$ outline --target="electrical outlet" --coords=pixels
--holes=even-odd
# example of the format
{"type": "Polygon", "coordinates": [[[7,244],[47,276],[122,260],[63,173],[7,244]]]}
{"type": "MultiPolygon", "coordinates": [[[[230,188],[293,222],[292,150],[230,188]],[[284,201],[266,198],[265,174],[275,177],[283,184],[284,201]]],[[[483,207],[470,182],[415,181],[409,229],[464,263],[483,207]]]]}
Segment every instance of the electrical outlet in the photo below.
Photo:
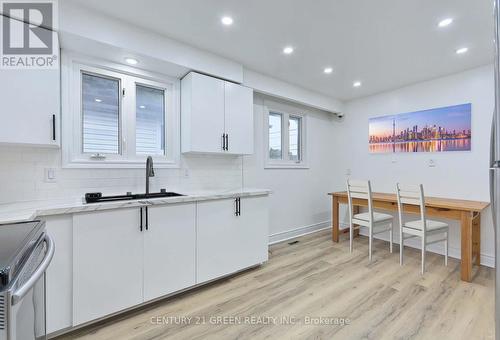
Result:
{"type": "Polygon", "coordinates": [[[56,169],[52,168],[45,168],[44,171],[45,175],[44,178],[45,182],[49,183],[53,183],[57,182],[56,169]]]}
{"type": "Polygon", "coordinates": [[[184,174],[183,174],[185,178],[188,178],[190,176],[190,172],[189,169],[185,168],[187,169],[184,169],[184,174]]]}
{"type": "Polygon", "coordinates": [[[391,159],[391,163],[397,163],[397,161],[396,157],[392,157],[391,159]]]}
{"type": "Polygon", "coordinates": [[[349,168],[347,169],[346,170],[345,175],[348,176],[352,175],[351,174],[351,169],[349,168]]]}

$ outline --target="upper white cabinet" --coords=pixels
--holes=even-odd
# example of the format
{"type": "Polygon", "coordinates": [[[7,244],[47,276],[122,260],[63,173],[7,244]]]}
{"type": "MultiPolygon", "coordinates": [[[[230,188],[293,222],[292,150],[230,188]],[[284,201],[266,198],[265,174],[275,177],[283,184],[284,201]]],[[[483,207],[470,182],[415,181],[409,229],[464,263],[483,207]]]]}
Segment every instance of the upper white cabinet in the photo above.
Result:
{"type": "Polygon", "coordinates": [[[225,90],[225,113],[224,117],[225,127],[225,133],[228,135],[227,140],[227,153],[236,154],[253,154],[253,138],[254,134],[253,123],[253,90],[247,87],[242,86],[229,82],[225,82],[224,86],[225,90]]]}
{"type": "MultiPolygon", "coordinates": [[[[60,68],[56,69],[0,69],[0,117],[1,121],[0,128],[0,143],[56,147],[60,145],[59,125],[60,121],[60,68]]],[[[54,48],[57,56],[59,49],[57,34],[53,32],[54,48]]],[[[14,20],[4,18],[2,20],[14,20]]]]}
{"type": "Polygon", "coordinates": [[[181,81],[181,120],[182,152],[205,153],[244,154],[253,154],[253,90],[243,86],[208,76],[191,72],[181,81]]]}

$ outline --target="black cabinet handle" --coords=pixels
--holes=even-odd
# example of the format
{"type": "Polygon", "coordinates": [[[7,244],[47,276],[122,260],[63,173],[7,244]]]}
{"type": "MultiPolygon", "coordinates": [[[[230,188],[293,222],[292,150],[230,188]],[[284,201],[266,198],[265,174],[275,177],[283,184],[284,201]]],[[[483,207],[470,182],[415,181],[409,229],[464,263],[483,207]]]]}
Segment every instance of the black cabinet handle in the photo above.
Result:
{"type": "Polygon", "coordinates": [[[230,135],[226,134],[226,151],[230,150],[229,149],[229,136],[230,135]]]}
{"type": "Polygon", "coordinates": [[[147,231],[149,226],[148,219],[148,208],[146,205],[145,209],[146,217],[146,223],[145,228],[147,231]]]}
{"type": "Polygon", "coordinates": [[[55,141],[56,139],[56,124],[55,119],[56,121],[56,116],[54,113],[52,116],[52,140],[55,141]]]}
{"type": "Polygon", "coordinates": [[[222,136],[222,150],[225,151],[225,133],[223,133],[222,136]]]}
{"type": "Polygon", "coordinates": [[[241,214],[241,202],[239,197],[235,199],[235,216],[240,216],[241,214]]]}
{"type": "Polygon", "coordinates": [[[142,233],[143,229],[143,209],[141,206],[140,211],[140,230],[142,233]]]}

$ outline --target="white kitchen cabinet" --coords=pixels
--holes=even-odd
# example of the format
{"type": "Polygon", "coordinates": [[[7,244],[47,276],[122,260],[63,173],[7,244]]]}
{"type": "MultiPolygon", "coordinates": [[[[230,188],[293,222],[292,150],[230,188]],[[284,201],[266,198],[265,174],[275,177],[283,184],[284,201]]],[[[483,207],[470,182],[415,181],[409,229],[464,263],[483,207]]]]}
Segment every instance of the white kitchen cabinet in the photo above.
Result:
{"type": "Polygon", "coordinates": [[[73,237],[72,226],[72,215],[60,215],[58,216],[42,217],[41,219],[45,220],[47,233],[52,237],[56,246],[54,255],[50,264],[46,272],[46,301],[47,315],[46,319],[47,325],[47,333],[49,334],[72,326],[72,304],[73,290],[72,259],[73,261],[72,250],[73,237]]]}
{"type": "Polygon", "coordinates": [[[191,152],[216,153],[223,152],[222,147],[222,140],[224,132],[224,81],[219,79],[192,72],[187,75],[181,82],[181,138],[182,152],[191,152]]]}
{"type": "Polygon", "coordinates": [[[234,154],[253,154],[253,141],[254,135],[253,124],[253,90],[247,87],[228,82],[225,82],[225,131],[227,135],[227,153],[234,154]]]}
{"type": "Polygon", "coordinates": [[[226,199],[214,201],[199,202],[197,206],[197,283],[205,282],[268,261],[268,207],[267,196],[240,198],[240,215],[236,216],[236,204],[235,199],[226,199]]]}
{"type": "Polygon", "coordinates": [[[140,208],[128,208],[105,211],[74,214],[73,219],[73,322],[74,326],[102,317],[139,304],[143,302],[143,239],[140,227],[140,208]]]}
{"type": "Polygon", "coordinates": [[[253,154],[253,90],[243,86],[201,74],[191,72],[182,79],[181,84],[181,144],[183,153],[211,153],[234,154],[253,154]]]}
{"type": "MultiPolygon", "coordinates": [[[[0,69],[0,101],[1,105],[0,112],[0,143],[39,146],[59,147],[60,143],[59,127],[60,119],[60,68],[56,69],[0,69]]],[[[57,33],[53,32],[54,49],[55,55],[59,55],[59,49],[57,33]]],[[[3,20],[14,20],[5,18],[3,20]]]]}
{"type": "Polygon", "coordinates": [[[196,272],[195,268],[196,224],[196,207],[194,203],[173,205],[153,206],[148,208],[148,228],[144,232],[144,301],[148,301],[194,285],[196,272]]]}

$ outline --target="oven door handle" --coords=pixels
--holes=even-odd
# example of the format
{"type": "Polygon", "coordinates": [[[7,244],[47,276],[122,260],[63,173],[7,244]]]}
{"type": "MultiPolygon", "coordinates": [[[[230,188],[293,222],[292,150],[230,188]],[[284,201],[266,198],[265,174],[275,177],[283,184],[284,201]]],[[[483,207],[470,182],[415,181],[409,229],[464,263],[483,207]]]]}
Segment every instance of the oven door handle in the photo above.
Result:
{"type": "Polygon", "coordinates": [[[30,290],[42,276],[48,267],[51,261],[54,254],[55,248],[54,242],[50,236],[46,233],[44,241],[47,245],[47,249],[44,258],[38,267],[33,273],[31,277],[20,287],[12,294],[12,305],[16,305],[30,290]]]}

